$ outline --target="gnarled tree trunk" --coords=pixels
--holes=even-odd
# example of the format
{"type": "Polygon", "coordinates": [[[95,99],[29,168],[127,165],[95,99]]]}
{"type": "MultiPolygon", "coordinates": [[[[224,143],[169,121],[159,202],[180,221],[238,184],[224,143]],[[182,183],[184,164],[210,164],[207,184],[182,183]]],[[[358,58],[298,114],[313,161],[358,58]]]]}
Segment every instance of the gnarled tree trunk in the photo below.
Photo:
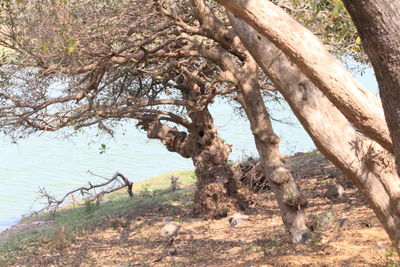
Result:
{"type": "Polygon", "coordinates": [[[382,101],[386,119],[391,135],[393,142],[393,148],[396,158],[398,176],[400,173],[400,1],[386,0],[350,0],[343,0],[344,4],[349,12],[361,38],[365,50],[373,66],[379,86],[382,101]]]}
{"type": "Polygon", "coordinates": [[[271,42],[266,38],[260,35],[251,27],[237,17],[229,15],[232,25],[244,44],[260,66],[284,96],[295,114],[309,134],[320,151],[338,167],[358,188],[366,198],[394,244],[398,246],[400,239],[400,179],[396,172],[393,156],[375,142],[368,139],[358,133],[343,115],[310,79],[294,64],[271,42]]]}
{"type": "Polygon", "coordinates": [[[197,186],[194,198],[194,210],[195,214],[216,218],[226,216],[229,210],[232,208],[246,209],[251,203],[250,197],[251,193],[247,189],[239,187],[239,181],[236,179],[233,167],[228,162],[228,157],[231,151],[231,146],[225,143],[219,136],[214,126],[211,115],[207,109],[189,114],[196,128],[188,136],[193,150],[192,159],[195,166],[195,171],[197,178],[197,186]]]}
{"type": "Polygon", "coordinates": [[[239,92],[238,99],[245,111],[250,123],[256,146],[260,156],[260,161],[262,165],[264,174],[267,178],[272,189],[280,209],[282,219],[286,228],[291,233],[293,243],[306,242],[309,230],[306,224],[307,220],[304,211],[307,202],[299,190],[290,172],[284,165],[283,157],[279,150],[279,146],[280,138],[274,133],[271,121],[266,109],[259,87],[256,62],[249,55],[244,65],[237,74],[238,76],[238,84],[239,92]]]}
{"type": "MultiPolygon", "coordinates": [[[[178,153],[185,158],[191,158],[195,167],[195,172],[197,177],[196,188],[194,199],[194,211],[195,215],[205,218],[216,218],[226,216],[231,209],[245,209],[251,206],[253,202],[252,197],[252,193],[247,189],[241,186],[239,179],[235,175],[234,168],[229,164],[228,159],[231,150],[231,146],[227,144],[219,136],[214,124],[212,116],[208,110],[207,106],[200,108],[194,108],[186,107],[190,118],[192,122],[188,130],[188,134],[177,129],[161,123],[156,116],[145,116],[138,118],[144,130],[146,130],[148,138],[161,140],[169,151],[178,153]]],[[[182,93],[184,99],[194,101],[200,99],[201,91],[196,84],[190,84],[186,81],[177,85],[182,93]]]]}

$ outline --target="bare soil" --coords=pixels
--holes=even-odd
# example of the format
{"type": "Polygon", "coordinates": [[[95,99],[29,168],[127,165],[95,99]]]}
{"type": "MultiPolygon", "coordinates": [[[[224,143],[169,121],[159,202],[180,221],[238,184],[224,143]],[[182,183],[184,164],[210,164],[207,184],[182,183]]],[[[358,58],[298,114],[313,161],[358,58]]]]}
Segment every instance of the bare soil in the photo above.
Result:
{"type": "Polygon", "coordinates": [[[293,245],[282,224],[277,206],[270,191],[257,194],[257,204],[255,208],[246,212],[250,216],[250,220],[241,222],[235,226],[230,226],[227,218],[216,220],[202,220],[194,218],[188,206],[171,205],[159,206],[132,212],[123,217],[110,219],[94,229],[89,229],[72,238],[67,238],[63,232],[57,234],[52,243],[33,243],[28,251],[8,262],[8,266],[397,266],[398,260],[387,236],[377,219],[357,190],[342,177],[332,165],[317,154],[312,157],[302,155],[289,161],[296,179],[309,201],[307,213],[317,215],[327,211],[334,213],[336,217],[334,223],[316,229],[307,244],[293,245]],[[158,235],[158,231],[168,220],[180,223],[182,227],[167,254],[160,262],[154,262],[160,256],[167,241],[158,235]],[[344,197],[336,200],[329,200],[324,196],[329,183],[341,183],[345,190],[344,197]]]}

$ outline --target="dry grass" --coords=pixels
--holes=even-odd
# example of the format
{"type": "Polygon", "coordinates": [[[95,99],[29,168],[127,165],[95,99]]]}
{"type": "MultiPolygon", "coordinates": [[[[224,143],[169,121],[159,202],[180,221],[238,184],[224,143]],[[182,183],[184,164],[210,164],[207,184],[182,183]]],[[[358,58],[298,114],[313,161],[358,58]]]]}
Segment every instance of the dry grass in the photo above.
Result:
{"type": "MultiPolygon", "coordinates": [[[[191,206],[192,187],[175,192],[165,193],[161,195],[144,196],[147,200],[146,207],[138,209],[134,207],[126,214],[105,220],[93,228],[88,228],[72,238],[64,232],[54,234],[54,239],[47,242],[38,242],[25,248],[24,252],[4,263],[8,266],[14,265],[27,266],[186,266],[396,266],[396,258],[387,236],[373,213],[367,206],[355,188],[345,185],[345,197],[340,200],[330,201],[323,196],[327,185],[335,180],[341,181],[341,177],[332,177],[322,171],[311,177],[298,178],[298,182],[310,201],[308,214],[318,214],[325,211],[334,211],[338,219],[346,223],[341,227],[337,224],[317,230],[307,245],[292,245],[280,220],[279,211],[270,191],[257,195],[258,203],[256,208],[246,213],[250,215],[250,220],[242,222],[234,227],[230,226],[227,218],[218,220],[204,221],[191,217],[191,206]],[[158,230],[169,220],[181,223],[182,227],[168,256],[158,263],[151,262],[159,257],[165,242],[158,234],[158,230]],[[159,201],[160,196],[164,197],[163,202],[159,201]]],[[[323,169],[331,170],[327,163],[323,169]]]]}

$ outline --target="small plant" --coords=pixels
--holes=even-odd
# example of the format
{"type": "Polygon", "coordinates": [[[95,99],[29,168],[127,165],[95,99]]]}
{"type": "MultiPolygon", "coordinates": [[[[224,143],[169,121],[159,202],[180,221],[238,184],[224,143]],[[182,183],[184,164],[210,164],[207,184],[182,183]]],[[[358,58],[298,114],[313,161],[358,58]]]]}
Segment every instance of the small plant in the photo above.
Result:
{"type": "Polygon", "coordinates": [[[180,183],[177,181],[181,178],[178,176],[173,175],[170,179],[171,179],[171,184],[170,189],[172,192],[176,192],[175,191],[180,189],[180,183]]]}
{"type": "Polygon", "coordinates": [[[140,192],[141,195],[144,196],[150,196],[150,193],[153,191],[149,189],[149,185],[147,184],[143,186],[141,191],[140,192]]]}
{"type": "Polygon", "coordinates": [[[85,211],[88,213],[92,212],[94,209],[96,205],[95,202],[90,199],[85,199],[85,211]]]}
{"type": "Polygon", "coordinates": [[[99,154],[103,154],[106,153],[106,152],[109,148],[106,144],[102,143],[99,148],[99,154]]]}
{"type": "Polygon", "coordinates": [[[391,251],[387,251],[385,255],[387,258],[392,257],[395,255],[395,252],[391,251]]]}
{"type": "Polygon", "coordinates": [[[223,208],[221,208],[216,211],[214,217],[216,219],[227,217],[229,212],[229,208],[225,207],[223,208]]]}
{"type": "Polygon", "coordinates": [[[253,252],[257,250],[257,245],[254,243],[248,243],[246,248],[248,251],[252,251],[253,252]]]}
{"type": "Polygon", "coordinates": [[[68,244],[68,243],[72,241],[72,237],[71,237],[70,233],[67,232],[64,225],[62,225],[60,229],[54,233],[53,237],[50,244],[53,246],[57,249],[61,249],[65,248],[68,244]]]}

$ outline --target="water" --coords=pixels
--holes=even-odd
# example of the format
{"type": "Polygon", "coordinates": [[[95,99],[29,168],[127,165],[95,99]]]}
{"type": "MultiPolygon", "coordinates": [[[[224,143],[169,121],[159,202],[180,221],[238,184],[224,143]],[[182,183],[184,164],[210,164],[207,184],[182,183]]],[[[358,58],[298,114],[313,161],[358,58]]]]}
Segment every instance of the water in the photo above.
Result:
{"type": "MultiPolygon", "coordinates": [[[[36,201],[39,187],[45,187],[47,191],[59,197],[70,190],[85,185],[88,181],[95,183],[105,181],[87,173],[88,170],[103,176],[110,177],[117,171],[121,172],[134,182],[175,170],[181,170],[194,169],[191,160],[182,158],[178,154],[169,152],[158,140],[148,140],[143,132],[136,130],[133,122],[124,125],[125,134],[118,133],[115,139],[96,138],[93,130],[68,140],[57,139],[54,134],[45,134],[39,137],[32,137],[22,140],[16,144],[12,144],[4,138],[0,142],[0,230],[16,223],[22,215],[43,207],[44,202],[36,201]],[[105,142],[108,148],[105,154],[99,154],[99,146],[105,142]]],[[[223,103],[216,103],[211,108],[215,123],[221,136],[228,143],[233,145],[232,160],[240,159],[245,155],[257,155],[248,122],[243,118],[234,114],[232,107],[223,103]]],[[[309,151],[314,149],[314,144],[288,109],[283,110],[274,105],[271,112],[273,116],[280,119],[287,118],[296,125],[292,126],[274,122],[274,129],[281,138],[281,149],[284,154],[290,154],[297,151],[309,151]]],[[[372,77],[371,73],[366,73],[360,80],[369,88],[376,90],[377,86],[372,77]]]]}

